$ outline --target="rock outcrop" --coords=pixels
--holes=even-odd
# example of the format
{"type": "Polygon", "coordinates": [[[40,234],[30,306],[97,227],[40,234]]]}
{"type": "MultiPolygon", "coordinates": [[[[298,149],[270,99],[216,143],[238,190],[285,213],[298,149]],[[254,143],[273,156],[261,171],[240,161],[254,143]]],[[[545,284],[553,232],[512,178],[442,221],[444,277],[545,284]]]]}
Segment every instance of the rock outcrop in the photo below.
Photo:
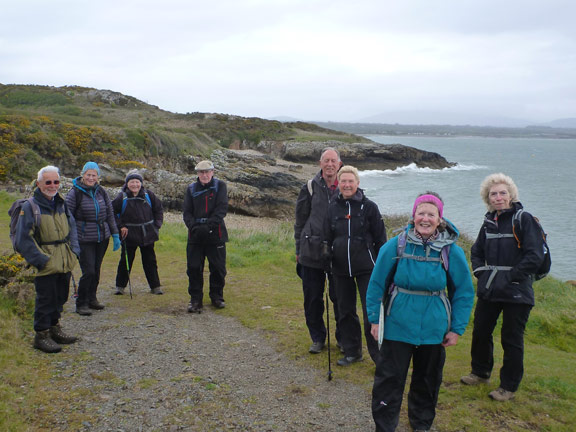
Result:
{"type": "MultiPolygon", "coordinates": [[[[340,151],[344,163],[356,166],[361,169],[392,169],[413,163],[419,166],[440,169],[454,165],[436,153],[432,153],[401,145],[391,145],[332,142],[281,142],[263,141],[252,150],[241,144],[239,150],[216,150],[210,156],[216,167],[216,176],[227,182],[229,197],[229,212],[259,217],[269,217],[285,219],[293,219],[295,202],[300,189],[307,179],[315,174],[322,149],[328,146],[336,147],[340,151]]],[[[197,180],[193,168],[200,159],[187,155],[180,162],[179,172],[174,172],[159,168],[141,170],[147,187],[151,188],[162,200],[167,209],[179,211],[182,207],[183,196],[187,186],[197,180]]],[[[123,178],[126,173],[116,173],[109,167],[105,167],[104,185],[118,186],[118,180],[123,178]]]]}

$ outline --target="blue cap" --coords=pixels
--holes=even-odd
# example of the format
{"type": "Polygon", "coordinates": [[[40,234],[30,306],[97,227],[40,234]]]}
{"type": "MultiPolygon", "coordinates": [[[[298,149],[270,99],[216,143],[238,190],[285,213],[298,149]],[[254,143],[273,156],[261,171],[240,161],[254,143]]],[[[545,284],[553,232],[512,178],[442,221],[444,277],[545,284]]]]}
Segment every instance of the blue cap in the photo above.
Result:
{"type": "Polygon", "coordinates": [[[82,176],[88,170],[95,170],[97,173],[99,177],[100,175],[100,169],[97,163],[95,162],[90,161],[86,163],[82,169],[81,174],[82,176]]]}

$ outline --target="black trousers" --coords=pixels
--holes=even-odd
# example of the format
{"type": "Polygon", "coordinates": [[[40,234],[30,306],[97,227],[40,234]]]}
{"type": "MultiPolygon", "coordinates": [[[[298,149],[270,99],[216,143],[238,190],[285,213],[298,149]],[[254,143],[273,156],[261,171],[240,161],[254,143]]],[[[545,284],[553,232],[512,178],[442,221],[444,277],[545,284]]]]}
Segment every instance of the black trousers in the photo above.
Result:
{"type": "Polygon", "coordinates": [[[156,255],[153,244],[145,246],[126,246],[123,242],[122,246],[121,255],[117,270],[116,281],[116,286],[119,287],[125,288],[127,285],[137,249],[140,248],[142,266],[150,289],[160,287],[160,282],[158,272],[156,255]],[[127,266],[126,259],[128,257],[128,264],[127,266]]]}
{"type": "Polygon", "coordinates": [[[223,289],[225,284],[226,268],[226,248],[225,243],[217,244],[209,244],[187,243],[187,273],[189,280],[188,290],[192,303],[196,303],[203,304],[203,288],[204,280],[203,275],[205,260],[208,259],[210,275],[209,278],[209,295],[212,302],[219,301],[224,301],[223,294],[223,289]]]}
{"type": "Polygon", "coordinates": [[[418,429],[429,430],[434,420],[439,391],[442,380],[445,357],[445,348],[441,345],[422,345],[418,346],[384,339],[382,344],[376,367],[372,396],[372,412],[377,432],[394,432],[398,424],[403,394],[411,359],[413,368],[408,397],[408,417],[412,429],[418,429]]]}
{"type": "MultiPolygon", "coordinates": [[[[299,265],[300,275],[303,285],[304,307],[305,317],[310,336],[313,342],[326,342],[327,332],[324,317],[324,292],[326,273],[323,269],[319,269],[302,265],[299,265]]],[[[338,343],[341,338],[341,333],[338,324],[339,320],[338,303],[332,275],[328,273],[328,291],[329,297],[333,304],[334,316],[337,324],[335,334],[338,343]]]]}
{"type": "Polygon", "coordinates": [[[36,277],[34,280],[36,294],[33,326],[35,331],[39,332],[48,329],[52,326],[58,324],[63,310],[63,306],[67,301],[69,293],[69,284],[71,273],[59,273],[43,276],[36,277]]]}
{"type": "Polygon", "coordinates": [[[81,250],[79,262],[82,271],[82,275],[78,284],[78,296],[76,300],[76,305],[81,306],[86,305],[97,300],[96,294],[100,279],[100,272],[103,259],[109,243],[109,239],[99,243],[94,242],[88,243],[80,243],[81,250]]]}
{"type": "Polygon", "coordinates": [[[493,333],[501,312],[503,316],[501,334],[501,344],[504,352],[503,365],[500,371],[500,385],[503,389],[514,392],[518,389],[523,376],[524,338],[525,327],[529,317],[532,306],[525,304],[494,302],[478,299],[475,310],[471,352],[472,362],[472,373],[485,378],[489,378],[492,372],[494,364],[493,349],[494,351],[493,333]]]}
{"type": "Polygon", "coordinates": [[[335,289],[339,314],[338,323],[338,327],[340,331],[340,343],[344,350],[346,356],[358,356],[362,351],[362,330],[357,312],[357,290],[360,297],[363,315],[364,334],[369,354],[375,363],[378,355],[378,343],[370,333],[371,325],[368,319],[366,307],[366,293],[371,274],[364,274],[353,277],[334,275],[335,289]]]}

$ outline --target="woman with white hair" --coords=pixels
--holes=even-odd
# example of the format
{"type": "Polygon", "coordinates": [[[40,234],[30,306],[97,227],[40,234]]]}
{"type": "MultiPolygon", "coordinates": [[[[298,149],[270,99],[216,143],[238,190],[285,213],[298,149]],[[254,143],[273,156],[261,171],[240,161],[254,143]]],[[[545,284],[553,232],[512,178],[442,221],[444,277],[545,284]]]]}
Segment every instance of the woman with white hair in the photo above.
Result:
{"type": "Polygon", "coordinates": [[[471,354],[471,374],[461,377],[461,382],[467,385],[488,384],[494,366],[493,345],[493,332],[500,314],[503,315],[501,342],[504,352],[503,365],[500,371],[500,387],[488,394],[493,400],[506,401],[514,398],[523,376],[524,333],[531,309],[534,305],[533,276],[537,271],[544,259],[544,245],[540,227],[534,217],[524,211],[518,197],[518,190],[512,178],[501,173],[488,175],[481,185],[480,194],[488,209],[484,221],[477,238],[471,250],[471,258],[473,271],[478,280],[477,287],[477,302],[475,310],[471,354]]]}

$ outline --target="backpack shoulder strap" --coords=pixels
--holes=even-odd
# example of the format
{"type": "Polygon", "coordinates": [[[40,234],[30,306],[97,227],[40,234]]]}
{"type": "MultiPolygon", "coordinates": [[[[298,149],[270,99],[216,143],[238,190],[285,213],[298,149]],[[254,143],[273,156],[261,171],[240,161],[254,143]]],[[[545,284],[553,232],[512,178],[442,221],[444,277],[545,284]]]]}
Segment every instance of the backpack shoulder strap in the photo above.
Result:
{"type": "Polygon", "coordinates": [[[152,206],[152,205],[150,197],[147,190],[146,192],[145,190],[145,199],[149,205],[151,208],[152,206]]]}
{"type": "Polygon", "coordinates": [[[520,237],[522,229],[522,214],[524,213],[524,209],[520,208],[514,214],[512,220],[512,231],[515,239],[516,239],[518,246],[518,248],[521,248],[521,242],[520,237]]]}
{"type": "Polygon", "coordinates": [[[308,191],[311,197],[313,194],[313,179],[309,179],[307,182],[307,185],[308,191]]]}

